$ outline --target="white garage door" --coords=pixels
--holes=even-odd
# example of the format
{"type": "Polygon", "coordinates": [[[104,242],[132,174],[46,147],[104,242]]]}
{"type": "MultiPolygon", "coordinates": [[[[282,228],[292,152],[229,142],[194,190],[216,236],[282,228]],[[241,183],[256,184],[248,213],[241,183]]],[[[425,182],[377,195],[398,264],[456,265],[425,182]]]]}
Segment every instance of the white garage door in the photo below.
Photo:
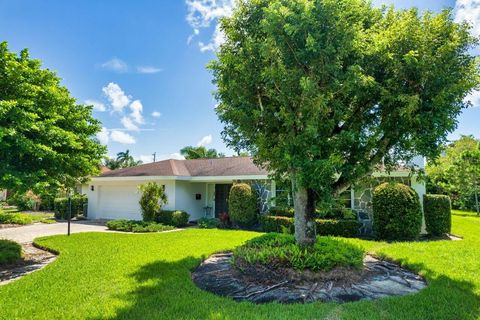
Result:
{"type": "Polygon", "coordinates": [[[129,186],[99,186],[99,196],[98,217],[102,219],[118,219],[141,220],[141,211],[138,203],[140,195],[137,190],[137,185],[133,185],[129,186]]]}

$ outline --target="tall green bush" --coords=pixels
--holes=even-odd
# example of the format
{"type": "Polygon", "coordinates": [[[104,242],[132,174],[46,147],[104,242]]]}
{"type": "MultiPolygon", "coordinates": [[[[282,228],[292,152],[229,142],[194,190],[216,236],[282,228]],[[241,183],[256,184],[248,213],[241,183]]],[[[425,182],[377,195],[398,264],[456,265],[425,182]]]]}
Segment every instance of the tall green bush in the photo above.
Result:
{"type": "Polygon", "coordinates": [[[162,206],[166,204],[168,200],[166,195],[162,186],[154,182],[148,182],[147,184],[141,185],[140,184],[139,188],[141,195],[139,203],[141,208],[143,220],[146,221],[154,221],[156,214],[161,210],[162,206]]]}
{"type": "Polygon", "coordinates": [[[411,188],[403,184],[387,182],[375,187],[373,194],[373,228],[376,235],[379,239],[394,240],[408,240],[415,239],[420,235],[422,220],[422,212],[418,194],[411,188]]]}
{"type": "MultiPolygon", "coordinates": [[[[71,197],[71,218],[84,214],[84,206],[88,203],[88,199],[86,195],[76,194],[71,197]]],[[[60,219],[64,219],[64,220],[68,219],[69,213],[69,205],[67,196],[60,198],[54,198],[54,210],[55,218],[60,219]]]]}
{"type": "Polygon", "coordinates": [[[243,183],[238,183],[233,185],[230,191],[228,201],[230,218],[233,223],[238,225],[241,227],[251,227],[256,223],[258,214],[257,209],[258,199],[256,193],[252,191],[250,185],[243,183]]]}
{"type": "Polygon", "coordinates": [[[423,198],[423,205],[426,227],[427,232],[432,235],[437,236],[444,235],[442,234],[450,233],[451,229],[451,204],[449,196],[444,195],[426,194],[423,198]]]}

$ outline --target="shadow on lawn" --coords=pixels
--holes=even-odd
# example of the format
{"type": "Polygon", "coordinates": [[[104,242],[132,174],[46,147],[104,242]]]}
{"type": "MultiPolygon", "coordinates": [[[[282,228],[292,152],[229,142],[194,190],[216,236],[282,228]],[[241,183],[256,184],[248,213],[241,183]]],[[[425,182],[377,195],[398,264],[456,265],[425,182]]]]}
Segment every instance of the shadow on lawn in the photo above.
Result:
{"type": "MultiPolygon", "coordinates": [[[[474,285],[469,282],[454,280],[442,275],[437,277],[427,274],[428,287],[415,295],[388,298],[372,301],[361,301],[347,304],[317,303],[301,305],[284,305],[272,304],[256,305],[248,302],[238,303],[227,298],[223,298],[201,290],[195,286],[191,279],[191,271],[202,261],[198,258],[188,257],[182,260],[174,262],[159,261],[145,265],[131,275],[138,284],[138,288],[132,292],[117,296],[130,306],[118,310],[115,319],[249,319],[278,318],[293,319],[344,319],[469,319],[477,319],[480,311],[480,297],[473,293],[474,285]]],[[[407,264],[412,270],[427,270],[422,264],[407,264]]]]}

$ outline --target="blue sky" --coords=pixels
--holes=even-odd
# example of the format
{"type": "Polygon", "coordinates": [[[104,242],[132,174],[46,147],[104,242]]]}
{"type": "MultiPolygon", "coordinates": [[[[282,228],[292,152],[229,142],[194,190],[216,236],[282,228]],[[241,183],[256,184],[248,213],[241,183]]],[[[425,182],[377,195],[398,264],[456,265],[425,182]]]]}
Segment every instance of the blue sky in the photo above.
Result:
{"type": "MultiPolygon", "coordinates": [[[[102,121],[104,128],[100,138],[109,148],[108,154],[113,155],[128,148],[138,158],[150,162],[152,152],[157,152],[157,159],[175,157],[182,146],[203,144],[231,155],[222,141],[220,134],[222,127],[214,112],[215,103],[212,94],[215,88],[211,83],[211,76],[204,66],[215,57],[215,48],[223,38],[216,28],[218,17],[230,14],[232,0],[98,1],[48,1],[0,0],[0,41],[8,41],[11,50],[18,51],[28,47],[32,57],[40,59],[45,67],[56,71],[73,95],[81,103],[88,102],[96,105],[95,116],[102,121]]],[[[412,6],[437,11],[445,7],[457,7],[457,19],[469,19],[475,26],[480,14],[480,0],[436,0],[378,1],[373,4],[393,4],[398,7],[408,8],[412,6]]],[[[473,134],[480,138],[480,106],[465,111],[460,118],[459,129],[449,137],[453,139],[462,134],[473,134]]],[[[480,98],[476,95],[471,98],[477,104],[480,98]]]]}

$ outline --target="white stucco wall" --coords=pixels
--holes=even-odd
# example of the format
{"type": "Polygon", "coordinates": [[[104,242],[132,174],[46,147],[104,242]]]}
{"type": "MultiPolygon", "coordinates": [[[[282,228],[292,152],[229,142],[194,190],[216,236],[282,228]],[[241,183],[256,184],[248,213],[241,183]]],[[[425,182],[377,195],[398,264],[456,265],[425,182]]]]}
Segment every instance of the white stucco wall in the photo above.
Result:
{"type": "MultiPolygon", "coordinates": [[[[139,204],[140,194],[138,190],[139,185],[147,183],[147,181],[123,181],[119,179],[115,181],[105,181],[97,180],[91,182],[86,193],[88,197],[88,217],[91,219],[122,219],[141,220],[142,216],[139,204]],[[93,184],[94,190],[90,190],[93,184]]],[[[171,210],[175,209],[175,181],[151,180],[165,186],[165,191],[168,198],[168,202],[163,209],[171,210]]]]}
{"type": "MultiPolygon", "coordinates": [[[[419,197],[420,203],[423,209],[423,197],[426,193],[426,183],[423,181],[419,180],[418,181],[416,176],[413,176],[411,180],[411,186],[417,193],[419,197]]],[[[426,234],[426,226],[424,216],[422,218],[422,227],[421,232],[422,234],[426,234]]]]}
{"type": "Polygon", "coordinates": [[[190,215],[189,220],[197,220],[205,215],[204,211],[206,194],[206,183],[198,182],[176,181],[175,209],[186,211],[190,215]],[[201,199],[199,200],[196,199],[196,194],[201,194],[201,199]]]}

